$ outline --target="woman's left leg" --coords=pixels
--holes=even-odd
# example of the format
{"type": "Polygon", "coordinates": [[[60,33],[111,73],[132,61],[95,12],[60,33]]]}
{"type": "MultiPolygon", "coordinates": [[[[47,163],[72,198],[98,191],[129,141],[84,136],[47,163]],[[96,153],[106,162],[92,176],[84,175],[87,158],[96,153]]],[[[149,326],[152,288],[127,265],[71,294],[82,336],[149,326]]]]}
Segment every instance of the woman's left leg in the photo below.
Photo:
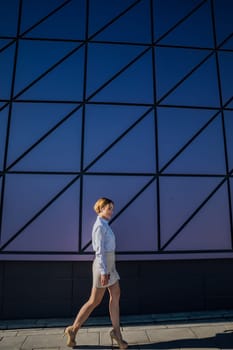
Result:
{"type": "Polygon", "coordinates": [[[110,333],[110,337],[112,338],[112,342],[114,338],[117,341],[118,345],[121,349],[126,349],[128,346],[127,342],[125,342],[122,338],[122,336],[120,330],[120,309],[119,305],[120,297],[120,288],[118,280],[115,284],[109,287],[108,288],[109,293],[110,297],[109,302],[109,308],[110,316],[113,328],[113,329],[110,333]]]}
{"type": "Polygon", "coordinates": [[[120,310],[119,306],[120,296],[120,288],[118,280],[115,284],[109,287],[108,288],[109,293],[110,297],[109,302],[109,311],[112,324],[113,328],[118,335],[120,334],[120,310]]]}

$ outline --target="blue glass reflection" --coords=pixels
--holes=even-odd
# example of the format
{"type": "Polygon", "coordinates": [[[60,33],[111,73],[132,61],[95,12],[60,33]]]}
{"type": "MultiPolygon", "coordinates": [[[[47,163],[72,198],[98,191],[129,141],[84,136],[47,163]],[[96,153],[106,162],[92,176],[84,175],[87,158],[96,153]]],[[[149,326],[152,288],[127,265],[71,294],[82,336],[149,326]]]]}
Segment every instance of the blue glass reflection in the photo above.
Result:
{"type": "Polygon", "coordinates": [[[17,0],[1,0],[0,7],[1,8],[0,13],[0,36],[15,36],[17,33],[18,12],[19,1],[17,0]]]}

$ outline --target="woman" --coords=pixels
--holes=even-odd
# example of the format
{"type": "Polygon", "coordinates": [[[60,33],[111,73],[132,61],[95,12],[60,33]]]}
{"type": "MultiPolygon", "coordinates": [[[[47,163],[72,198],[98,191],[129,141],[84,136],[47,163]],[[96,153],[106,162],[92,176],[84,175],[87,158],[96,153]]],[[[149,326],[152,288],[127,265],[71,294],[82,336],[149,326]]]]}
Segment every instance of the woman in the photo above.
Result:
{"type": "Polygon", "coordinates": [[[92,230],[92,243],[95,254],[95,258],[93,264],[93,286],[89,300],[84,304],[77,315],[73,325],[66,328],[65,333],[68,337],[67,342],[67,346],[72,347],[76,345],[75,336],[82,325],[87,319],[93,310],[99,305],[103,298],[106,288],[108,288],[110,298],[109,301],[109,308],[110,316],[113,328],[110,332],[110,337],[112,341],[115,340],[121,349],[125,349],[129,346],[123,339],[120,331],[119,308],[120,291],[119,280],[119,276],[115,267],[115,237],[113,232],[108,224],[108,222],[112,216],[114,205],[113,201],[107,198],[101,198],[94,204],[94,209],[98,216],[92,230]]]}

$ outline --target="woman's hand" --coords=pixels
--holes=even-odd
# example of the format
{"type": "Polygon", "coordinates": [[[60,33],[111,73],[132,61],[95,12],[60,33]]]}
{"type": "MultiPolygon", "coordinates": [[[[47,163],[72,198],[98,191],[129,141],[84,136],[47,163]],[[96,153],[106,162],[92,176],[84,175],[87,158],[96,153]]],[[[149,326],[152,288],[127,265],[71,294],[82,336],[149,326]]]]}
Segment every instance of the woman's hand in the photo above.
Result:
{"type": "Polygon", "coordinates": [[[101,285],[104,286],[108,284],[110,278],[110,274],[103,274],[105,275],[101,275],[101,285]]]}

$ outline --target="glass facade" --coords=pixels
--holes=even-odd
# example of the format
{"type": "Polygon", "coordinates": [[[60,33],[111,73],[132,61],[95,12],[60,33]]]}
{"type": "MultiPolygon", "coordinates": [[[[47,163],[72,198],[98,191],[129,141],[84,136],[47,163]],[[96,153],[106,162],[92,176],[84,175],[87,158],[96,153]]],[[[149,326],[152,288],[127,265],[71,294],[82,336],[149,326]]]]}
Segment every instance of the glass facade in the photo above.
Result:
{"type": "Polygon", "coordinates": [[[233,2],[228,0],[96,0],[0,0],[0,260],[92,260],[91,231],[95,218],[93,204],[100,196],[111,197],[115,203],[115,211],[111,224],[116,235],[118,260],[195,259],[233,257],[233,212],[232,208],[233,188],[233,2]]]}

